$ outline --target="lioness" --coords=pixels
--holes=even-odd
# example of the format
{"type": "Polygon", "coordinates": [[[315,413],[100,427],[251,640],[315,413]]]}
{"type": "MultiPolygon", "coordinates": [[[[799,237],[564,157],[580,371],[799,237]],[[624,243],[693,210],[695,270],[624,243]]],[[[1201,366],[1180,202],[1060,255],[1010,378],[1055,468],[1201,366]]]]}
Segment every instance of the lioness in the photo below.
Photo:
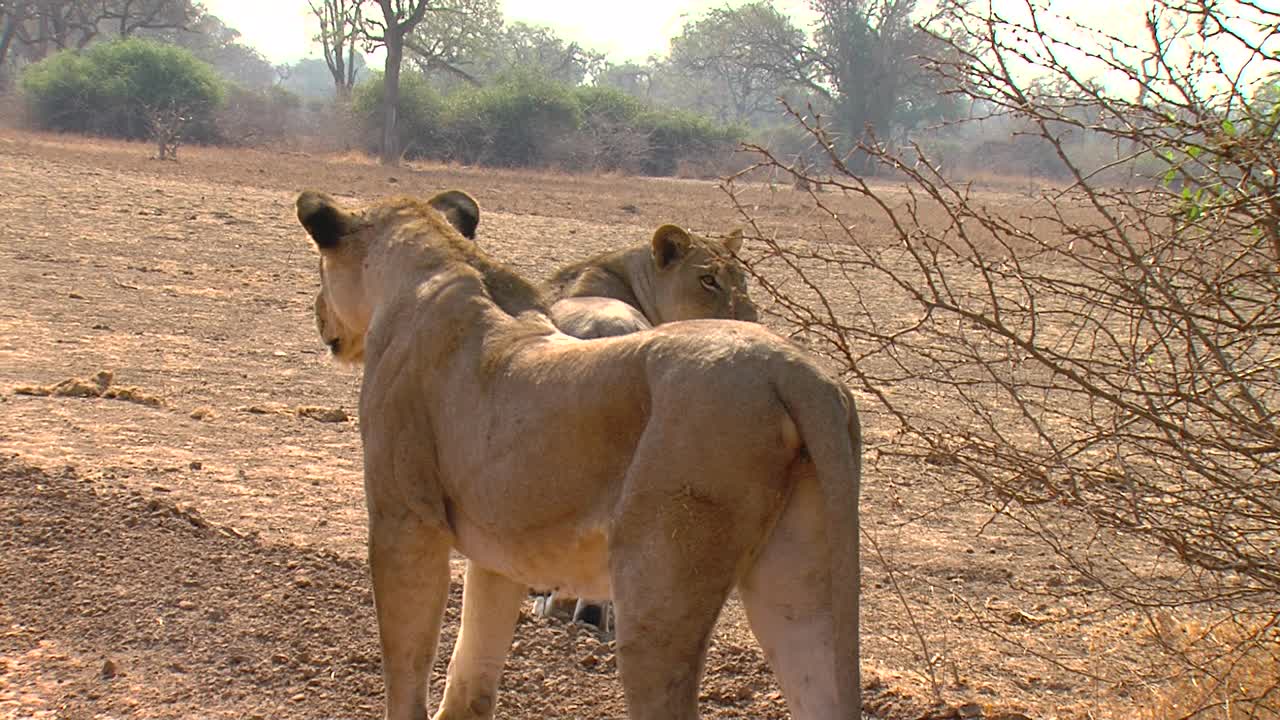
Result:
{"type": "Polygon", "coordinates": [[[338,333],[331,345],[339,359],[365,361],[360,400],[371,574],[382,650],[387,719],[422,719],[449,583],[449,554],[455,548],[467,557],[462,621],[437,719],[493,717],[499,679],[527,587],[562,587],[582,597],[614,598],[617,621],[617,657],[630,717],[645,720],[697,718],[697,689],[712,628],[730,589],[737,586],[750,623],[780,681],[793,717],[850,720],[860,717],[858,643],[860,435],[851,395],[794,346],[754,324],[719,320],[689,321],[611,338],[582,341],[556,331],[534,286],[489,258],[450,224],[451,200],[390,199],[351,213],[320,192],[303,192],[296,213],[321,253],[318,327],[338,333]]]}
{"type": "MultiPolygon", "coordinates": [[[[583,339],[613,336],[643,330],[665,322],[688,319],[725,318],[756,322],[759,314],[749,296],[745,272],[735,257],[742,245],[742,232],[736,229],[718,242],[689,232],[675,225],[665,224],[657,229],[649,242],[621,250],[604,253],[557,270],[542,286],[551,301],[550,318],[563,333],[583,339]]],[[[607,632],[609,628],[608,606],[573,601],[562,594],[540,598],[535,604],[536,614],[570,613],[573,619],[588,622],[607,632]]]]}
{"type": "Polygon", "coordinates": [[[637,309],[650,326],[686,319],[721,318],[758,321],[757,309],[749,297],[745,272],[734,256],[741,247],[741,232],[736,230],[719,242],[693,234],[675,225],[667,224],[657,228],[649,243],[599,255],[557,270],[542,286],[552,303],[551,317],[563,331],[576,337],[600,337],[645,329],[626,309],[610,303],[594,303],[594,308],[572,298],[590,297],[611,298],[637,309]]]}

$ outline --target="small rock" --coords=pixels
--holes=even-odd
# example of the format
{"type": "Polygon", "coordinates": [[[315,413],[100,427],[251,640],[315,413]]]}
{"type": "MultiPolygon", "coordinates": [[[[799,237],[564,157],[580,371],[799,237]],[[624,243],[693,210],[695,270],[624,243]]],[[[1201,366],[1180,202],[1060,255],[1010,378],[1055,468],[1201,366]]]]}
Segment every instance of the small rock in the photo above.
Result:
{"type": "Polygon", "coordinates": [[[244,411],[253,414],[286,414],[290,413],[290,409],[283,405],[276,403],[260,403],[241,408],[244,411]]]}
{"type": "Polygon", "coordinates": [[[188,467],[192,470],[201,470],[203,466],[200,461],[191,461],[188,467]]]}
{"type": "Polygon", "coordinates": [[[118,674],[118,670],[116,664],[110,659],[104,660],[104,662],[100,671],[100,674],[103,679],[114,679],[118,674]]]}
{"type": "Polygon", "coordinates": [[[971,720],[975,718],[982,718],[984,714],[982,706],[976,703],[968,703],[957,708],[957,717],[963,720],[971,720]]]}
{"type": "Polygon", "coordinates": [[[184,599],[177,602],[177,607],[184,610],[191,610],[197,608],[196,603],[189,600],[184,599]]]}
{"type": "Polygon", "coordinates": [[[300,406],[295,409],[296,416],[307,418],[321,422],[334,423],[349,421],[349,415],[341,408],[331,408],[312,406],[300,406]]]}
{"type": "Polygon", "coordinates": [[[291,702],[300,702],[305,701],[306,697],[305,693],[297,693],[291,697],[291,702]]]}
{"type": "Polygon", "coordinates": [[[67,295],[71,299],[83,300],[85,297],[77,292],[72,292],[67,295]]]}
{"type": "Polygon", "coordinates": [[[104,389],[100,396],[110,399],[117,399],[136,403],[157,408],[163,406],[163,402],[160,398],[146,394],[133,387],[125,387],[123,388],[116,388],[104,389]]]}

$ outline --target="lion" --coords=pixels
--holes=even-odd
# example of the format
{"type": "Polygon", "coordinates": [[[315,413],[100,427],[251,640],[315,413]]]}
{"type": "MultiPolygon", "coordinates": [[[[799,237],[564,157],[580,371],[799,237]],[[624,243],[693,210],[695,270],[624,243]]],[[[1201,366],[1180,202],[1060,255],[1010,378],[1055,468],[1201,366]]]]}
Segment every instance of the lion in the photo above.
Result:
{"type": "Polygon", "coordinates": [[[689,232],[673,224],[664,224],[655,231],[650,242],[593,257],[557,270],[542,286],[551,302],[551,318],[565,333],[582,338],[602,337],[632,332],[667,322],[690,319],[723,318],[756,322],[759,314],[749,296],[745,271],[735,257],[742,244],[741,230],[735,230],[719,242],[689,232]],[[582,297],[609,298],[634,308],[635,314],[614,303],[579,301],[582,297]]]}
{"type": "Polygon", "coordinates": [[[364,361],[359,405],[368,523],[368,554],[383,662],[386,719],[425,718],[429,681],[448,595],[451,550],[467,557],[461,625],[435,720],[493,717],[502,669],[528,587],[559,588],[582,598],[613,598],[616,618],[616,654],[629,717],[641,720],[697,719],[698,688],[712,628],[731,589],[737,589],[751,628],[776,674],[794,719],[850,720],[861,716],[858,660],[860,430],[852,395],[800,349],[756,324],[729,320],[694,320],[614,337],[580,341],[556,330],[538,288],[489,257],[459,231],[455,200],[394,198],[351,212],[323,193],[308,190],[297,198],[297,216],[320,252],[319,318],[338,360],[364,361]]]}
{"type": "MultiPolygon", "coordinates": [[[[557,270],[542,286],[548,297],[552,322],[565,334],[584,339],[607,337],[640,331],[665,322],[688,319],[727,318],[758,322],[758,310],[749,297],[745,272],[736,257],[742,246],[742,232],[736,229],[719,242],[691,233],[673,224],[664,224],[657,229],[649,242],[621,250],[604,253],[557,270]]],[[[583,621],[609,632],[609,607],[586,603],[562,596],[542,596],[535,603],[536,615],[568,614],[574,621],[583,621]]]]}
{"type": "Polygon", "coordinates": [[[549,315],[555,325],[564,333],[580,339],[588,339],[620,335],[652,328],[653,326],[639,310],[624,302],[611,298],[587,296],[566,298],[555,302],[549,309],[549,315]]]}

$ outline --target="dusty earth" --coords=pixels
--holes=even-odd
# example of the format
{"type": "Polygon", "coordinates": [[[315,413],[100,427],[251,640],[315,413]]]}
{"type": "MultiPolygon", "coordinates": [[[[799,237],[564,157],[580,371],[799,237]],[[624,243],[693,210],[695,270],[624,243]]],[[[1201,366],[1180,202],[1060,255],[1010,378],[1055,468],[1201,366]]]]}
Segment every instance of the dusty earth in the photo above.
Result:
{"type": "MultiPolygon", "coordinates": [[[[356,159],[184,147],[180,162],[152,162],[147,146],[0,131],[0,546],[0,717],[115,718],[227,717],[372,718],[380,714],[381,677],[363,555],[363,511],[355,408],[359,376],[330,362],[311,325],[316,256],[293,217],[292,200],[301,188],[316,187],[356,202],[393,192],[426,194],[454,186],[474,193],[483,208],[480,241],[492,254],[531,276],[618,244],[640,241],[664,221],[717,232],[738,222],[734,209],[712,182],[611,177],[595,178],[435,167],[387,169],[356,159]]],[[[1125,717],[1126,691],[1103,690],[1087,670],[1104,660],[1122,666],[1141,649],[1130,618],[1037,589],[1084,584],[1025,536],[973,510],[936,504],[940,469],[883,462],[869,471],[864,490],[864,523],[879,548],[865,560],[863,628],[869,714],[880,719],[1125,717]],[[1003,621],[982,628],[967,619],[976,604],[1003,621]]],[[[625,715],[611,647],[586,629],[522,616],[498,705],[501,718],[617,718],[625,715]]],[[[716,631],[701,698],[706,718],[783,718],[786,706],[733,600],[716,631]]],[[[744,196],[781,236],[820,232],[824,218],[809,209],[802,194],[761,185],[744,196]]],[[[460,588],[456,585],[435,676],[437,698],[455,632],[460,588]]],[[[882,232],[870,212],[851,203],[847,215],[870,240],[882,232]]],[[[1028,199],[992,192],[990,200],[1014,208],[1028,199]]],[[[878,431],[871,415],[866,430],[874,446],[878,431]]]]}

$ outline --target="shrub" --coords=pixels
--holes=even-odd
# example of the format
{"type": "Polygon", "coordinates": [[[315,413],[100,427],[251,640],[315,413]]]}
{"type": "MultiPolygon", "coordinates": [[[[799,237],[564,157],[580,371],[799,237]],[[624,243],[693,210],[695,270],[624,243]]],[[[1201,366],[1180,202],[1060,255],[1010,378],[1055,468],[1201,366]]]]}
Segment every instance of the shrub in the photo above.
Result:
{"type": "Polygon", "coordinates": [[[573,95],[582,111],[582,121],[577,131],[564,138],[554,150],[558,155],[557,160],[563,165],[596,171],[638,173],[643,171],[651,151],[648,132],[638,126],[637,120],[645,110],[645,106],[637,99],[615,88],[579,86],[573,89],[573,95]]]}
{"type": "Polygon", "coordinates": [[[226,103],[215,116],[220,140],[235,145],[251,145],[286,140],[301,114],[302,101],[298,95],[277,85],[258,91],[233,84],[228,90],[226,103]]]}
{"type": "MultiPolygon", "coordinates": [[[[472,164],[508,167],[542,167],[556,165],[581,169],[672,175],[684,162],[704,163],[726,153],[746,135],[741,128],[718,125],[705,118],[688,113],[651,110],[635,98],[610,87],[570,87],[531,72],[512,71],[488,86],[462,88],[442,100],[424,76],[414,73],[402,74],[398,124],[401,142],[409,158],[426,156],[472,164]]],[[[383,85],[380,74],[355,89],[352,110],[362,129],[365,149],[377,153],[381,141],[383,85]]]]}
{"type": "MultiPolygon", "coordinates": [[[[1153,717],[1237,720],[1280,717],[1280,613],[1280,208],[1280,138],[1266,78],[1247,67],[1267,52],[1251,28],[1280,25],[1280,10],[1213,4],[1192,9],[1172,0],[1154,0],[1148,12],[1152,55],[1116,54],[1106,28],[1066,25],[1046,34],[1050,13],[1042,5],[1013,20],[958,2],[934,38],[948,45],[933,66],[969,103],[986,106],[981,122],[1004,121],[1018,133],[1013,141],[976,149],[990,161],[998,146],[1040,172],[1065,168],[1067,187],[1044,189],[1026,215],[972,193],[968,179],[953,179],[893,147],[864,140],[856,149],[880,171],[898,172],[904,184],[869,183],[861,163],[812,120],[795,115],[830,159],[831,174],[815,175],[761,148],[760,163],[864,202],[870,217],[814,195],[804,205],[831,219],[802,243],[784,243],[755,220],[745,185],[725,184],[762,247],[754,265],[791,336],[828,355],[864,394],[879,426],[867,449],[887,473],[946,474],[929,492],[931,508],[968,504],[984,518],[964,534],[1003,525],[1024,531],[1053,559],[1062,583],[1009,580],[1013,596],[993,605],[957,584],[935,618],[963,606],[964,632],[987,632],[1011,655],[1078,674],[1078,681],[1125,701],[1128,717],[1138,717],[1130,691],[1146,685],[1166,698],[1153,717]],[[1007,610],[1031,599],[1110,628],[1139,619],[1154,635],[1136,654],[1081,653],[1040,643],[1071,643],[1063,627],[1034,639],[1033,631],[1010,631],[1007,610]],[[1115,187],[1103,173],[1133,160],[1161,172],[1144,186],[1115,187]],[[1081,74],[1094,63],[1105,63],[1113,77],[1103,86],[1081,74]],[[956,26],[974,32],[957,41],[956,26]],[[917,465],[887,468],[910,457],[917,465]]],[[[947,659],[955,678],[982,671],[963,664],[964,649],[947,659]]],[[[936,670],[925,630],[918,634],[930,681],[936,670]]]]}
{"type": "Polygon", "coordinates": [[[224,87],[211,67],[197,60],[188,50],[138,38],[94,45],[84,52],[63,51],[27,68],[22,77],[22,89],[31,118],[38,127],[50,130],[92,133],[128,139],[153,138],[161,141],[161,156],[176,154],[176,143],[182,139],[209,141],[216,137],[212,115],[224,99],[224,87]]]}
{"type": "Polygon", "coordinates": [[[648,134],[651,147],[650,154],[644,168],[645,174],[667,176],[675,174],[682,160],[705,159],[713,155],[731,152],[746,136],[746,131],[738,126],[719,125],[704,117],[689,112],[674,110],[650,110],[637,118],[638,128],[648,134]]]}
{"type": "Polygon", "coordinates": [[[518,74],[506,77],[488,87],[462,90],[450,97],[444,120],[453,158],[464,162],[514,167],[544,165],[556,156],[550,150],[580,127],[582,112],[574,95],[566,86],[531,75],[518,74]]]}
{"type": "MultiPolygon", "coordinates": [[[[397,126],[400,143],[406,157],[441,156],[443,139],[440,129],[443,104],[439,95],[422,75],[414,72],[401,72],[399,89],[400,96],[397,108],[397,126]]],[[[352,96],[352,111],[358,123],[362,137],[361,143],[368,152],[376,154],[380,150],[382,137],[384,85],[382,73],[374,73],[371,78],[356,87],[352,96]]]]}
{"type": "Polygon", "coordinates": [[[98,85],[90,61],[82,55],[71,52],[62,52],[29,66],[22,75],[21,86],[31,119],[37,127],[54,131],[94,132],[104,113],[90,113],[92,107],[102,107],[102,100],[109,90],[98,85]]]}
{"type": "Polygon", "coordinates": [[[645,105],[634,97],[616,88],[592,86],[580,86],[573,88],[572,93],[582,111],[584,122],[592,122],[609,123],[634,126],[637,120],[645,111],[645,105]]]}

